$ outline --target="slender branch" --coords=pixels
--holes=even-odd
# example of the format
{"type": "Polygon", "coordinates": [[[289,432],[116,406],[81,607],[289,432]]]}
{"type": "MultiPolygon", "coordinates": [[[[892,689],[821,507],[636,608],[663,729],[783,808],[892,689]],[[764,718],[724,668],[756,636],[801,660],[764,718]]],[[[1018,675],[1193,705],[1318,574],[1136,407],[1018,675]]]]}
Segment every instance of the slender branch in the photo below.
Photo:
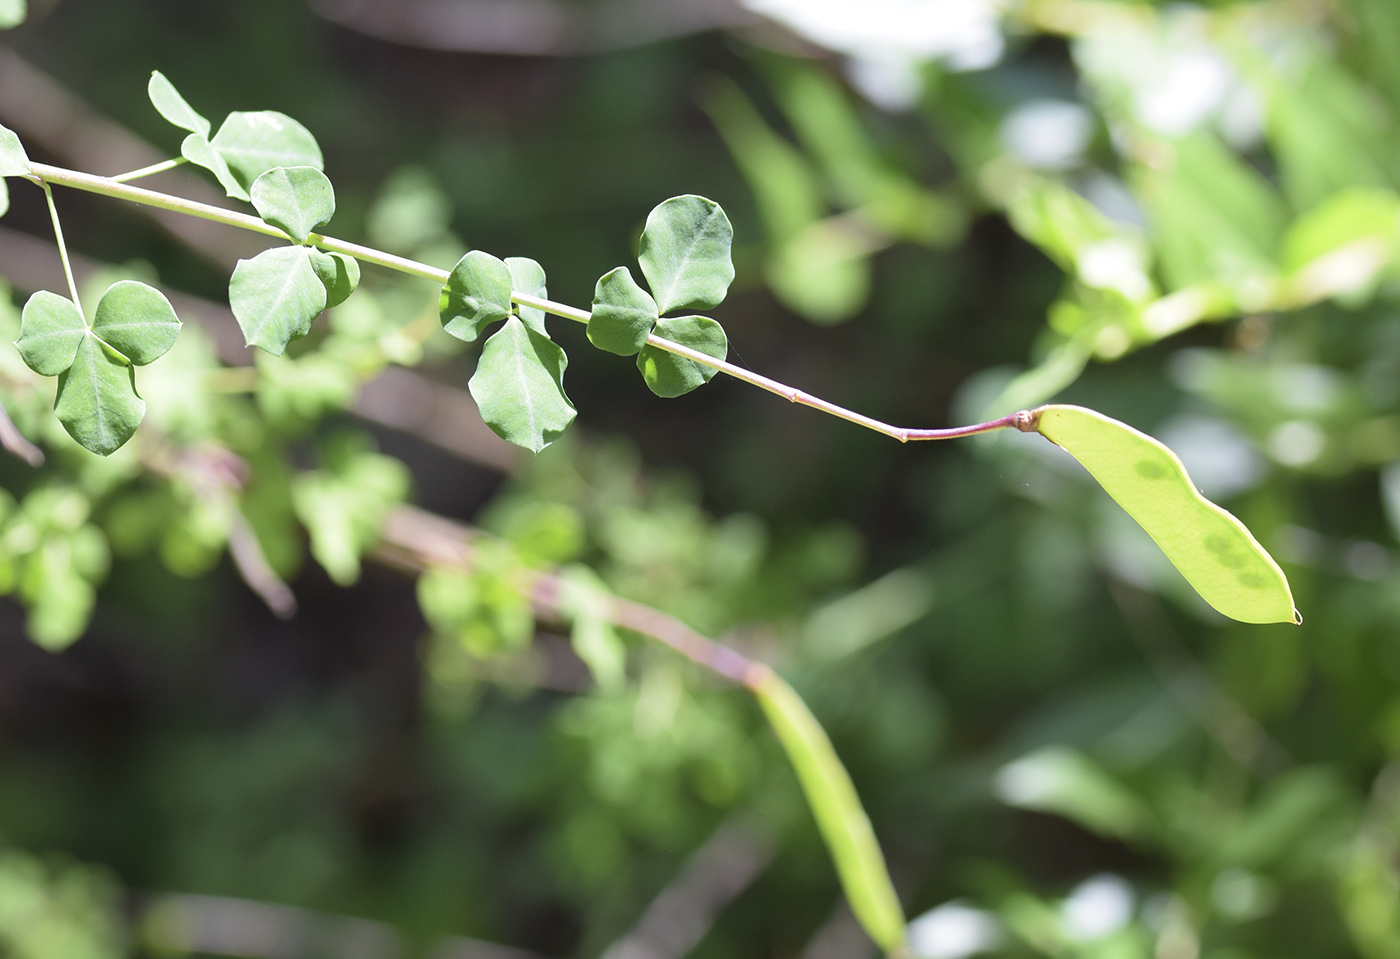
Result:
{"type": "Polygon", "coordinates": [[[152,175],[172,169],[189,161],[183,157],[176,157],[116,176],[110,178],[115,182],[122,183],[152,175]]]}
{"type": "Polygon", "coordinates": [[[56,241],[65,275],[72,299],[80,314],[84,315],[73,273],[52,191],[48,183],[44,181],[41,185],[44,192],[54,229],[56,241]]]}
{"type": "MultiPolygon", "coordinates": [[[[905,442],[949,439],[1009,428],[1033,430],[1031,415],[1024,411],[984,423],[945,429],[921,429],[893,426],[684,345],[652,334],[647,339],[647,345],[689,360],[803,405],[905,442]]],[[[38,163],[30,163],[32,173],[46,189],[52,183],[207,220],[289,241],[286,234],[255,216],[128,185],[112,178],[102,177],[38,163]]],[[[326,235],[312,233],[306,241],[322,249],[351,256],[361,261],[445,285],[450,272],[426,264],[326,235]]],[[[557,316],[587,325],[592,316],[589,312],[554,301],[514,292],[511,300],[520,305],[536,308],[557,316]]]]}

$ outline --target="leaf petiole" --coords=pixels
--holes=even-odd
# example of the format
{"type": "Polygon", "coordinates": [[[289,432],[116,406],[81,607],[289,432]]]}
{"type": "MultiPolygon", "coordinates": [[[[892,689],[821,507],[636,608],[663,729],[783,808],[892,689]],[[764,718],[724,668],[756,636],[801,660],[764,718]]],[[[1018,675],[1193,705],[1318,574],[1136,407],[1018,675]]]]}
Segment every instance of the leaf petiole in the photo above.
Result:
{"type": "Polygon", "coordinates": [[[83,311],[73,274],[70,260],[51,188],[47,181],[41,181],[40,185],[43,189],[55,232],[56,244],[58,248],[65,275],[73,302],[81,315],[86,316],[83,311]]]}
{"type": "Polygon", "coordinates": [[[170,159],[109,178],[115,183],[122,183],[152,175],[172,169],[189,161],[182,156],[170,159]]]}

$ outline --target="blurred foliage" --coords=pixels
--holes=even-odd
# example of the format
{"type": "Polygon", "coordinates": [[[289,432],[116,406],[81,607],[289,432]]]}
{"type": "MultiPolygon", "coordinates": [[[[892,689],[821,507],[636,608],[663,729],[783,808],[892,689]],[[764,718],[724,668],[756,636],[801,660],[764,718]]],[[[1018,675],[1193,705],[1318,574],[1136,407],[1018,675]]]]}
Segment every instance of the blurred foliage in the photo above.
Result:
{"type": "MultiPolygon", "coordinates": [[[[0,401],[49,459],[39,471],[0,457],[0,590],[19,601],[0,606],[0,944],[13,955],[120,955],[126,926],[152,950],[178,948],[139,919],[164,894],[261,903],[381,922],[421,953],[465,935],[556,956],[603,954],[725,822],[772,841],[774,858],[705,925],[693,956],[829,955],[843,921],[835,875],[794,777],[752,701],[598,618],[600,597],[632,597],[777,665],[809,702],[848,767],[886,853],[919,955],[1187,959],[1400,957],[1400,561],[1400,9],[1390,0],[1160,4],[1090,0],[746,5],[773,20],[581,57],[428,52],[362,35],[299,4],[202,5],[69,0],[39,4],[5,42],[124,127],[175,151],[143,94],[154,67],[211,110],[274,108],[298,117],[320,138],[338,197],[337,233],[446,266],[470,247],[540,260],[555,299],[586,305],[598,274],[629,261],[645,212],[666,195],[697,192],[720,199],[735,224],[737,283],[721,314],[740,362],[877,418],[929,427],[1057,399],[1093,407],[1157,436],[1181,456],[1206,495],[1235,511],[1286,567],[1304,626],[1244,627],[1216,616],[1073,461],[1032,435],[905,447],[729,382],[668,403],[642,389],[628,362],[580,349],[567,374],[583,428],[510,474],[347,412],[361,386],[400,364],[462,389],[474,349],[436,334],[436,290],[366,269],[361,290],[284,356],[228,368],[196,324],[137,382],[151,412],[131,447],[101,461],[77,448],[52,418],[50,388],[0,349],[0,401]],[[414,582],[373,562],[372,529],[406,496],[494,535],[477,576],[434,566],[414,582]],[[240,581],[227,549],[245,528],[298,598],[298,617],[279,621],[240,581]],[[570,621],[537,623],[510,578],[537,566],[565,566],[570,621]],[[35,850],[102,864],[91,869],[32,859],[35,850]]],[[[91,285],[128,276],[218,299],[228,277],[111,204],[60,194],[71,245],[114,266],[91,285]]],[[[3,225],[47,237],[43,206],[16,187],[3,225]]],[[[0,296],[0,340],[14,340],[19,317],[0,296]]]]}

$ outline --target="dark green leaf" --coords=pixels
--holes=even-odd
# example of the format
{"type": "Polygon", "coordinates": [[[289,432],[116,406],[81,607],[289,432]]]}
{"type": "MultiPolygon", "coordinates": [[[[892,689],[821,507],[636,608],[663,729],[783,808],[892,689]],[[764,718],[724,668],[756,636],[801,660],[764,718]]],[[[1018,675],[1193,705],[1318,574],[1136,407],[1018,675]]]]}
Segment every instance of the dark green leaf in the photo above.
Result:
{"type": "Polygon", "coordinates": [[[850,778],[821,726],[795,691],[777,675],[766,670],[762,680],[750,685],[794,768],[824,840],[832,856],[852,912],[873,941],[890,955],[901,950],[904,938],[904,916],[871,824],[850,778]]]}
{"type": "Polygon", "coordinates": [[[506,263],[482,251],[474,250],[462,257],[453,269],[440,297],[440,318],[446,332],[466,342],[475,342],[487,325],[510,317],[512,310],[511,296],[513,277],[506,263]]]}
{"type": "Polygon", "coordinates": [[[223,157],[236,180],[246,191],[264,173],[277,167],[306,166],[323,169],[324,163],[320,149],[311,133],[299,123],[286,115],[273,111],[230,113],[210,143],[212,147],[223,157]]]}
{"type": "Polygon", "coordinates": [[[1072,454],[1100,484],[1148,533],[1197,592],[1218,611],[1232,618],[1251,623],[1300,622],[1286,578],[1275,562],[1237,518],[1202,497],[1177,457],[1158,441],[1099,413],[1074,406],[1051,405],[1038,411],[1037,431],[1072,454]]]}
{"type": "Polygon", "coordinates": [[[334,192],[330,181],[319,169],[310,166],[277,167],[260,175],[250,189],[251,201],[264,221],[282,230],[298,243],[303,243],[309,234],[318,226],[328,222],[335,212],[334,192]]]}
{"type": "Polygon", "coordinates": [[[54,411],[67,432],[81,445],[93,453],[106,456],[123,446],[138,427],[144,415],[145,405],[136,392],[133,367],[95,336],[83,336],[71,367],[60,376],[54,411]]]}
{"type": "Polygon", "coordinates": [[[360,270],[357,259],[338,253],[327,254],[317,250],[310,250],[311,266],[325,287],[327,294],[326,308],[334,307],[345,301],[357,288],[360,277],[360,270]]]}
{"type": "Polygon", "coordinates": [[[500,437],[538,453],[560,435],[575,418],[575,410],[564,391],[562,380],[567,360],[562,350],[550,340],[527,326],[518,317],[512,317],[484,344],[476,371],[469,383],[469,389],[478,404],[483,419],[500,437]]]}
{"type": "Polygon", "coordinates": [[[192,132],[182,142],[181,155],[190,162],[209,170],[214,174],[229,197],[246,201],[250,199],[248,191],[234,176],[223,156],[216,151],[205,136],[192,132]]]}
{"type": "Polygon", "coordinates": [[[595,347],[620,355],[632,355],[641,350],[658,319],[657,303],[634,281],[627,267],[618,267],[599,279],[595,287],[591,318],[587,328],[587,336],[595,347]]]}
{"type": "Polygon", "coordinates": [[[70,367],[87,332],[87,325],[78,309],[70,300],[48,291],[38,291],[29,298],[22,311],[20,336],[16,344],[25,363],[36,373],[46,376],[58,375],[70,367]]]}
{"type": "Polygon", "coordinates": [[[687,195],[666,200],[651,211],[641,238],[639,262],[661,313],[677,309],[709,309],[721,303],[735,274],[731,260],[732,227],[726,215],[717,203],[699,196],[687,195]]]}
{"type": "Polygon", "coordinates": [[[0,125],[0,177],[17,176],[26,176],[30,173],[29,160],[17,135],[6,127],[0,125]]]}
{"type": "Polygon", "coordinates": [[[17,26],[25,20],[27,13],[27,5],[25,0],[0,0],[0,29],[10,29],[17,26]]]}
{"type": "Polygon", "coordinates": [[[182,325],[167,299],[157,290],[143,283],[128,280],[115,283],[104,293],[96,309],[92,331],[136,365],[146,365],[163,355],[173,346],[182,325]]]}
{"type": "Polygon", "coordinates": [[[207,138],[211,129],[210,121],[194,110],[184,99],[165,76],[158,71],[153,71],[148,84],[148,96],[158,112],[168,121],[180,128],[207,138]]]}
{"type": "Polygon", "coordinates": [[[327,289],[311,264],[310,252],[306,247],[289,246],[269,249],[250,260],[239,260],[230,282],[230,305],[249,345],[255,345],[275,355],[281,355],[289,341],[306,334],[314,320],[327,305],[327,289]]]}
{"type": "MultiPolygon", "coordinates": [[[[504,261],[511,273],[513,292],[540,298],[548,298],[545,273],[541,265],[533,259],[522,257],[507,257],[504,261]]],[[[527,325],[546,335],[547,333],[544,323],[545,315],[544,311],[531,307],[517,306],[517,313],[527,325]]]]}
{"type": "MultiPolygon", "coordinates": [[[[718,372],[713,368],[672,354],[652,346],[646,346],[639,352],[637,364],[651,390],[658,395],[665,397],[680,396],[708,382],[718,372]]],[[[720,324],[709,318],[697,316],[660,319],[654,330],[656,336],[683,345],[720,360],[727,357],[727,338],[720,324]]]]}

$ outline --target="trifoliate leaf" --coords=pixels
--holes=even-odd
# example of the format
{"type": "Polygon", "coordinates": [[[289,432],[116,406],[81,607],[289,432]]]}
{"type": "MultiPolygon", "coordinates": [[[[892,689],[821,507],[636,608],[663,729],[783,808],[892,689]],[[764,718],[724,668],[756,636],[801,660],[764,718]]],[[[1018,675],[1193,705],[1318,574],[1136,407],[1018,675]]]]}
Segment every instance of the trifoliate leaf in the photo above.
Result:
{"type": "MultiPolygon", "coordinates": [[[[524,257],[507,257],[504,261],[511,274],[513,292],[541,298],[547,298],[545,271],[539,263],[532,259],[524,257]]],[[[543,311],[533,307],[517,306],[517,313],[526,324],[541,333],[547,335],[544,323],[546,315],[543,311]]]]}
{"type": "Polygon", "coordinates": [[[181,155],[190,162],[209,170],[214,174],[229,197],[246,201],[250,199],[248,191],[234,176],[223,156],[216,151],[205,136],[197,133],[192,133],[183,140],[181,147],[181,155]]]}
{"type": "Polygon", "coordinates": [[[29,298],[22,311],[20,337],[15,343],[26,364],[35,372],[44,376],[55,376],[68,369],[73,363],[83,338],[87,335],[86,323],[76,306],[68,299],[48,291],[38,291],[29,298]]]}
{"type": "Polygon", "coordinates": [[[511,296],[513,277],[506,263],[482,251],[474,250],[462,257],[453,269],[440,295],[440,319],[446,332],[466,342],[475,342],[487,325],[510,317],[512,310],[511,296]]]}
{"type": "Polygon", "coordinates": [[[319,170],[324,168],[323,157],[314,136],[302,125],[290,117],[275,111],[231,112],[209,144],[223,157],[236,180],[247,191],[262,173],[277,167],[309,166],[319,170]]]}
{"type": "Polygon", "coordinates": [[[310,249],[298,246],[270,248],[250,260],[239,260],[230,281],[230,305],[244,333],[246,342],[280,356],[290,340],[306,335],[315,318],[324,310],[327,302],[327,288],[311,265],[310,249]]]}
{"type": "Polygon", "coordinates": [[[148,86],[148,95],[154,107],[168,121],[180,128],[207,138],[211,129],[210,121],[195,111],[179,93],[168,79],[158,71],[153,71],[148,86]]]}
{"type": "Polygon", "coordinates": [[[587,336],[594,346],[609,352],[625,356],[635,354],[642,349],[658,318],[657,304],[650,295],[637,284],[626,267],[619,267],[602,276],[596,284],[591,316],[587,329],[587,336]]]}
{"type": "Polygon", "coordinates": [[[469,389],[477,403],[483,419],[492,430],[508,441],[536,452],[546,447],[568,427],[577,413],[564,391],[562,378],[567,362],[564,352],[546,337],[527,326],[517,317],[512,317],[484,344],[476,371],[469,383],[469,389]]]}
{"type": "Polygon", "coordinates": [[[1153,438],[1094,411],[1073,406],[1051,405],[1037,410],[1037,431],[1072,454],[1104,488],[1150,535],[1185,578],[1210,605],[1230,618],[1253,623],[1300,622],[1284,573],[1237,518],[1201,496],[1176,455],[1153,438]]]}
{"type": "Polygon", "coordinates": [[[287,233],[296,243],[303,243],[309,234],[318,226],[328,222],[335,212],[334,192],[330,181],[319,169],[310,166],[277,167],[260,175],[250,189],[251,201],[263,220],[287,233]]]}
{"type": "MultiPolygon", "coordinates": [[[[653,346],[646,346],[638,354],[637,365],[650,389],[659,396],[668,397],[680,396],[708,382],[717,373],[715,369],[661,350],[653,346]]],[[[709,318],[697,316],[660,319],[653,332],[657,336],[691,348],[721,360],[727,357],[727,338],[720,324],[709,318]]]]}
{"type": "Polygon", "coordinates": [[[666,200],[651,211],[640,241],[639,262],[661,314],[677,309],[709,309],[721,303],[735,275],[731,259],[732,225],[718,203],[699,196],[685,195],[666,200]]]}
{"type": "Polygon", "coordinates": [[[87,335],[82,338],[72,365],[60,376],[54,410],[58,418],[72,438],[91,452],[105,456],[124,445],[138,427],[144,415],[145,405],[136,392],[134,380],[134,368],[96,336],[87,335]]]}
{"type": "Polygon", "coordinates": [[[115,283],[104,293],[97,306],[92,331],[135,365],[146,365],[163,355],[173,346],[181,328],[181,322],[166,297],[153,287],[137,281],[126,280],[115,283]]]}
{"type": "Polygon", "coordinates": [[[29,160],[17,135],[6,127],[0,125],[0,177],[19,176],[27,176],[30,172],[29,160]]]}
{"type": "Polygon", "coordinates": [[[360,270],[358,262],[355,258],[337,253],[324,253],[318,250],[310,250],[311,266],[325,287],[327,294],[326,308],[334,307],[345,301],[357,288],[360,277],[360,270]]]}

